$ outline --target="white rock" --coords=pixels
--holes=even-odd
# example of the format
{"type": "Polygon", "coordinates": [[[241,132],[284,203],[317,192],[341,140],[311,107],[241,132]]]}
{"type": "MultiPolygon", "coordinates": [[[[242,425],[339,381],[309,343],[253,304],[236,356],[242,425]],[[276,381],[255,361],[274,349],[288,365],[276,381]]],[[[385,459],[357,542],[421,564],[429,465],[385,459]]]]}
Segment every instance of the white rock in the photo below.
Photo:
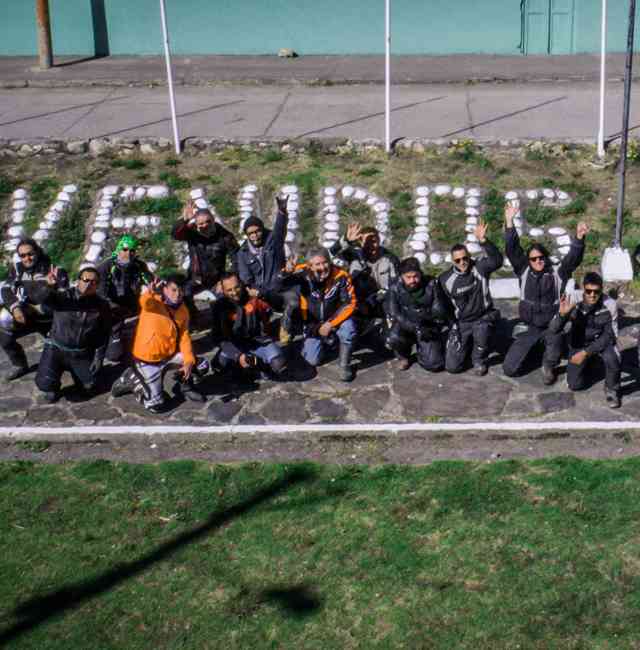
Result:
{"type": "Polygon", "coordinates": [[[135,222],[138,227],[145,228],[149,226],[150,224],[150,219],[149,217],[145,215],[141,215],[141,216],[136,217],[135,222]]]}
{"type": "Polygon", "coordinates": [[[341,193],[344,199],[345,198],[349,198],[353,196],[356,189],[352,186],[347,185],[342,188],[341,193]]]}
{"type": "Polygon", "coordinates": [[[182,269],[186,271],[187,270],[189,269],[190,265],[190,260],[191,259],[187,258],[183,261],[182,265],[182,269]]]}
{"type": "Polygon", "coordinates": [[[514,225],[517,229],[522,229],[524,225],[523,219],[520,217],[520,213],[517,213],[517,216],[515,216],[513,221],[514,225]]]}
{"type": "Polygon", "coordinates": [[[288,212],[289,220],[296,219],[298,218],[298,211],[296,210],[289,210],[288,212]]]}
{"type": "MultiPolygon", "coordinates": [[[[251,201],[255,200],[255,196],[253,193],[249,192],[242,192],[240,195],[240,199],[251,201]]],[[[203,198],[202,196],[200,197],[196,197],[199,198],[203,198]]]]}
{"type": "Polygon", "coordinates": [[[158,264],[154,262],[148,262],[147,265],[149,269],[152,273],[155,273],[158,268],[158,264]]]}
{"type": "Polygon", "coordinates": [[[473,197],[480,197],[482,194],[481,190],[477,188],[472,188],[467,191],[468,196],[473,197]]]}
{"type": "Polygon", "coordinates": [[[33,238],[37,240],[44,240],[49,238],[49,234],[48,230],[41,229],[39,230],[38,230],[34,233],[33,238]]]}
{"type": "Polygon", "coordinates": [[[417,252],[412,256],[417,259],[420,264],[424,264],[426,262],[427,258],[426,254],[422,252],[417,252]]]}
{"type": "Polygon", "coordinates": [[[336,203],[336,198],[332,196],[325,196],[323,200],[324,205],[330,206],[331,205],[335,205],[336,203]]]}
{"type": "Polygon", "coordinates": [[[558,252],[563,256],[564,256],[569,253],[570,249],[570,246],[563,246],[559,248],[558,247],[558,252]]]}
{"type": "Polygon", "coordinates": [[[112,210],[109,208],[101,208],[97,210],[97,215],[98,217],[102,216],[106,216],[107,217],[111,215],[112,210]]]}
{"type": "MultiPolygon", "coordinates": [[[[15,253],[15,249],[17,245],[13,243],[13,240],[6,242],[3,247],[4,247],[4,250],[10,253],[15,253]]],[[[14,258],[14,262],[16,262],[21,261],[19,257],[16,252],[14,258]]]]}
{"type": "Polygon", "coordinates": [[[361,188],[357,188],[354,193],[354,198],[357,200],[364,200],[368,197],[368,192],[366,190],[361,188]]]}
{"type": "Polygon", "coordinates": [[[425,242],[429,241],[429,237],[428,233],[422,232],[417,232],[413,235],[412,240],[412,242],[425,242]]]}
{"type": "Polygon", "coordinates": [[[16,225],[18,226],[13,226],[9,228],[8,228],[7,232],[10,237],[15,238],[19,238],[24,236],[24,229],[22,226],[16,225]]]}
{"type": "Polygon", "coordinates": [[[295,220],[289,219],[287,225],[288,230],[290,230],[295,231],[299,229],[299,225],[297,220],[295,220]]]}
{"type": "Polygon", "coordinates": [[[86,260],[90,262],[96,262],[99,258],[103,248],[99,245],[95,244],[90,246],[85,257],[86,260]]]}
{"type": "Polygon", "coordinates": [[[430,221],[429,217],[424,216],[426,217],[419,217],[415,220],[417,225],[421,226],[425,226],[429,225],[430,221]]]}
{"type": "Polygon", "coordinates": [[[336,188],[334,187],[325,187],[324,190],[324,194],[327,196],[335,196],[337,192],[336,188]]]}
{"type": "Polygon", "coordinates": [[[518,192],[514,191],[508,191],[505,195],[505,199],[508,201],[512,201],[518,199],[518,192]]]}
{"type": "Polygon", "coordinates": [[[389,230],[389,226],[386,224],[378,224],[377,227],[378,232],[382,234],[384,234],[388,232],[389,230]]]}
{"type": "Polygon", "coordinates": [[[564,228],[555,226],[557,227],[552,227],[548,229],[549,234],[555,237],[564,235],[566,234],[566,230],[564,228]]]}
{"type": "Polygon", "coordinates": [[[480,245],[474,242],[471,242],[467,244],[467,248],[469,252],[469,253],[473,254],[481,252],[482,249],[480,245]]]}
{"type": "Polygon", "coordinates": [[[416,226],[414,232],[416,233],[427,232],[428,234],[429,230],[428,227],[425,225],[418,225],[420,226],[416,226]]]}
{"type": "Polygon", "coordinates": [[[555,191],[549,188],[544,188],[542,191],[543,196],[548,199],[554,199],[556,196],[555,191]]]}
{"type": "Polygon", "coordinates": [[[427,186],[420,186],[416,188],[416,194],[417,196],[426,197],[430,194],[431,189],[427,186]]]}
{"type": "MultiPolygon", "coordinates": [[[[287,185],[282,188],[282,193],[285,194],[291,194],[298,193],[298,187],[295,185],[287,185]]],[[[250,187],[254,189],[250,190],[256,192],[257,188],[255,185],[254,185],[250,186],[247,186],[246,190],[250,187]]]]}
{"type": "Polygon", "coordinates": [[[429,206],[429,201],[428,197],[420,197],[416,198],[415,203],[418,206],[429,206]]]}
{"type": "Polygon", "coordinates": [[[539,237],[544,235],[544,229],[536,227],[529,229],[529,235],[533,237],[539,237]]]}
{"type": "Polygon", "coordinates": [[[109,200],[102,200],[100,204],[100,208],[103,209],[107,209],[111,210],[113,207],[113,201],[109,200]]]}
{"type": "Polygon", "coordinates": [[[376,213],[386,212],[389,208],[388,204],[383,202],[379,202],[374,205],[373,208],[376,213]]]}
{"type": "Polygon", "coordinates": [[[252,210],[249,210],[245,209],[240,212],[240,216],[242,220],[246,220],[248,218],[253,214],[252,210]]]}
{"type": "Polygon", "coordinates": [[[520,208],[520,201],[519,199],[515,199],[510,201],[512,207],[516,208],[520,208]]]}
{"type": "Polygon", "coordinates": [[[16,200],[22,199],[26,199],[27,198],[27,194],[26,190],[22,188],[17,188],[12,194],[12,198],[16,200]]]}
{"type": "Polygon", "coordinates": [[[472,196],[466,199],[466,205],[469,207],[477,207],[481,204],[478,198],[472,196]]]}
{"type": "Polygon", "coordinates": [[[204,196],[204,191],[200,188],[196,188],[190,191],[190,195],[191,199],[196,199],[203,198],[204,196]]]}
{"type": "Polygon", "coordinates": [[[76,185],[74,184],[68,184],[63,187],[63,191],[69,194],[71,194],[76,193],[78,189],[76,185]]]}
{"type": "Polygon", "coordinates": [[[449,194],[451,191],[451,186],[447,185],[437,185],[434,189],[435,194],[439,196],[443,196],[449,194]]]}
{"type": "Polygon", "coordinates": [[[332,231],[336,232],[339,231],[339,224],[334,222],[325,222],[325,230],[328,231],[332,231]]]}
{"type": "Polygon", "coordinates": [[[66,192],[62,191],[63,192],[59,192],[57,196],[57,200],[63,202],[69,202],[71,199],[70,195],[66,192]]]}
{"type": "Polygon", "coordinates": [[[112,218],[111,225],[115,228],[116,228],[120,229],[124,227],[125,222],[123,218],[117,217],[113,219],[112,218]]]}
{"type": "Polygon", "coordinates": [[[107,196],[112,196],[118,193],[119,189],[119,186],[113,185],[109,185],[111,186],[105,186],[102,190],[102,195],[106,197],[107,196]]]}
{"type": "Polygon", "coordinates": [[[27,201],[24,199],[17,199],[19,200],[14,200],[12,206],[13,210],[23,210],[27,208],[27,201]]]}
{"type": "Polygon", "coordinates": [[[48,221],[43,221],[39,223],[38,228],[44,230],[49,230],[55,227],[55,223],[48,221]]]}
{"type": "Polygon", "coordinates": [[[146,196],[147,192],[146,188],[144,187],[139,187],[134,191],[134,196],[136,200],[140,200],[146,196]]]}
{"type": "Polygon", "coordinates": [[[409,242],[409,246],[412,250],[417,251],[422,251],[426,249],[426,244],[422,241],[412,240],[409,242]]]}
{"type": "Polygon", "coordinates": [[[101,244],[105,241],[107,237],[106,233],[102,232],[94,231],[92,235],[91,236],[91,242],[97,244],[101,244]]]}
{"type": "Polygon", "coordinates": [[[474,235],[473,232],[467,235],[467,241],[470,242],[477,243],[478,241],[478,240],[475,234],[474,235]]]}
{"type": "Polygon", "coordinates": [[[16,224],[21,224],[24,220],[24,216],[25,212],[23,211],[14,211],[12,215],[12,222],[16,224]]]}
{"type": "Polygon", "coordinates": [[[55,211],[60,213],[64,212],[67,206],[67,203],[60,201],[58,201],[54,203],[54,204],[51,208],[52,211],[55,211]]]}
{"type": "Polygon", "coordinates": [[[475,225],[471,224],[466,224],[465,227],[465,232],[468,233],[473,233],[475,230],[475,225]]]}
{"type": "Polygon", "coordinates": [[[127,229],[131,229],[135,227],[136,220],[135,217],[126,217],[124,220],[124,227],[127,229]]]}
{"type": "Polygon", "coordinates": [[[288,232],[287,233],[285,239],[286,242],[294,242],[296,237],[295,233],[290,231],[288,232]]]}
{"type": "Polygon", "coordinates": [[[148,188],[147,192],[148,196],[155,199],[168,197],[169,191],[167,187],[160,185],[156,186],[152,186],[148,188]]]}
{"type": "Polygon", "coordinates": [[[445,261],[446,263],[450,263],[452,262],[452,258],[450,253],[446,253],[445,257],[445,261]]]}
{"type": "Polygon", "coordinates": [[[379,200],[379,198],[378,197],[374,195],[370,195],[367,199],[366,202],[368,206],[374,206],[379,200]]]}
{"type": "Polygon", "coordinates": [[[430,212],[430,210],[429,206],[422,206],[416,209],[416,213],[418,217],[428,217],[430,212]]]}
{"type": "Polygon", "coordinates": [[[53,212],[48,212],[44,215],[46,220],[54,223],[59,221],[61,219],[61,215],[59,213],[53,212]]]}
{"type": "Polygon", "coordinates": [[[559,246],[570,246],[571,242],[571,237],[568,235],[563,235],[558,237],[556,241],[559,246]]]}
{"type": "Polygon", "coordinates": [[[335,223],[339,222],[339,215],[335,213],[327,213],[325,216],[325,221],[328,222],[335,223]]]}
{"type": "Polygon", "coordinates": [[[566,192],[558,189],[557,194],[558,199],[562,200],[566,200],[570,199],[570,195],[566,192]]]}
{"type": "Polygon", "coordinates": [[[96,221],[94,224],[94,228],[97,229],[109,229],[111,224],[107,221],[96,221]]]}
{"type": "Polygon", "coordinates": [[[526,191],[526,197],[530,200],[534,200],[538,198],[538,191],[534,189],[526,191]]]}
{"type": "Polygon", "coordinates": [[[208,203],[206,199],[202,198],[198,199],[194,202],[196,207],[199,209],[203,209],[203,210],[208,208],[208,203]]]}
{"type": "Polygon", "coordinates": [[[327,214],[338,214],[338,206],[336,205],[332,205],[330,206],[324,206],[322,211],[327,214]]]}
{"type": "Polygon", "coordinates": [[[465,210],[465,214],[469,215],[471,217],[477,217],[479,214],[479,210],[476,208],[471,207],[467,207],[465,210]]]}
{"type": "Polygon", "coordinates": [[[435,252],[437,253],[432,253],[430,256],[430,260],[431,264],[436,265],[440,265],[443,261],[443,256],[439,253],[435,252]]]}
{"type": "Polygon", "coordinates": [[[329,231],[330,232],[325,232],[324,236],[325,240],[331,241],[334,242],[338,240],[339,239],[339,235],[337,232],[333,232],[329,231]]]}
{"type": "Polygon", "coordinates": [[[462,199],[465,195],[465,188],[463,187],[455,187],[452,191],[452,195],[457,199],[462,199]]]}
{"type": "Polygon", "coordinates": [[[560,259],[556,256],[553,256],[553,255],[549,257],[549,259],[552,264],[552,265],[556,265],[560,263],[560,259]]]}
{"type": "Polygon", "coordinates": [[[386,212],[381,212],[376,215],[376,217],[377,221],[381,221],[388,222],[389,218],[389,214],[386,212]]]}
{"type": "Polygon", "coordinates": [[[474,216],[468,216],[466,220],[466,222],[467,224],[475,227],[476,224],[477,226],[478,221],[478,217],[474,216]]]}
{"type": "Polygon", "coordinates": [[[258,189],[257,185],[253,184],[246,184],[242,189],[243,191],[247,192],[256,193],[258,189]]]}

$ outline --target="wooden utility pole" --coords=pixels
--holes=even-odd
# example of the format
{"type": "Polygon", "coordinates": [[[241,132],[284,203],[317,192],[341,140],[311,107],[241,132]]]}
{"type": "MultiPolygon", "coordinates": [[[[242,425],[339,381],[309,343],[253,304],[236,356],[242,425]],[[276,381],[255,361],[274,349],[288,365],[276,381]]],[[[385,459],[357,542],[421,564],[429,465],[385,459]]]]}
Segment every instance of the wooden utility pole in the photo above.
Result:
{"type": "Polygon", "coordinates": [[[39,61],[40,68],[44,70],[52,67],[53,63],[52,43],[51,34],[49,6],[49,0],[36,0],[36,14],[38,39],[39,61]]]}

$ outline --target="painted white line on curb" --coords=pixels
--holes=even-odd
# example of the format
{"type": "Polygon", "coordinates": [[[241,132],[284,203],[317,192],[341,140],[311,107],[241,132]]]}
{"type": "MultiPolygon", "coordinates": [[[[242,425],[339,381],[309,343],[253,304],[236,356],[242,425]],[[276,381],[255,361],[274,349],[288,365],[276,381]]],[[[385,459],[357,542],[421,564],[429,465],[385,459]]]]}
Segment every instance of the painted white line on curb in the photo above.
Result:
{"type": "Polygon", "coordinates": [[[159,426],[95,426],[39,427],[28,426],[16,427],[0,427],[0,439],[15,438],[25,435],[40,435],[49,437],[81,435],[100,435],[119,436],[169,434],[280,434],[307,433],[386,433],[395,434],[407,432],[419,433],[480,431],[485,432],[508,431],[512,432],[545,431],[601,431],[640,430],[640,421],[602,422],[532,422],[521,421],[515,422],[430,423],[366,424],[316,424],[260,425],[186,426],[175,425],[159,426]]]}

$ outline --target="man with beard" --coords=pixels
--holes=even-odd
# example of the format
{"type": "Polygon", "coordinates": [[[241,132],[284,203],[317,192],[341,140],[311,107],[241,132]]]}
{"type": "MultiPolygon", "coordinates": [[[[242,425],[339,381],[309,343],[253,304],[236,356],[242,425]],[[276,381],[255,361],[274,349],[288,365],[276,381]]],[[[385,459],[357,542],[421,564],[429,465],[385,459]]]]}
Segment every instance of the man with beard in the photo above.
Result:
{"type": "Polygon", "coordinates": [[[102,262],[98,267],[100,275],[99,295],[109,301],[112,312],[113,321],[113,329],[107,350],[107,358],[111,361],[116,362],[121,361],[129,347],[133,331],[133,326],[125,327],[125,320],[135,318],[139,312],[139,297],[143,286],[149,284],[153,277],[146,264],[136,256],[139,241],[132,235],[128,234],[121,237],[117,244],[114,252],[110,258],[102,262]]]}
{"type": "Polygon", "coordinates": [[[605,399],[610,408],[619,408],[621,404],[620,393],[621,360],[616,345],[616,338],[611,311],[605,304],[603,296],[603,281],[600,275],[594,272],[590,272],[585,275],[583,282],[583,300],[576,305],[565,295],[561,297],[558,312],[551,321],[549,328],[552,332],[561,335],[566,324],[571,322],[571,329],[569,335],[569,361],[567,367],[567,383],[570,389],[575,391],[584,389],[588,372],[596,360],[601,359],[605,367],[605,399]]]}
{"type": "Polygon", "coordinates": [[[163,388],[164,374],[171,368],[178,368],[174,391],[192,401],[205,402],[205,396],[195,388],[195,380],[208,372],[208,361],[195,358],[189,333],[189,313],[184,303],[186,278],[179,274],[172,274],[163,281],[156,279],[142,292],[139,300],[141,309],[133,345],[133,367],[125,371],[112,387],[112,396],[118,397],[132,391],[147,410],[155,414],[162,413],[166,405],[166,398],[163,388]]]}
{"type": "Polygon", "coordinates": [[[480,220],[473,231],[484,253],[474,262],[464,244],[457,244],[451,248],[452,267],[440,275],[439,282],[445,294],[453,307],[454,319],[447,342],[445,366],[449,373],[458,373],[462,371],[469,355],[476,375],[483,376],[487,373],[487,362],[490,351],[491,339],[500,313],[494,308],[489,288],[489,281],[491,274],[503,265],[503,256],[492,242],[487,239],[487,224],[480,220]]]}
{"type": "Polygon", "coordinates": [[[41,301],[53,314],[52,325],[39,362],[35,383],[42,392],[46,402],[51,403],[59,400],[62,374],[67,370],[71,373],[77,388],[88,397],[94,391],[102,366],[111,329],[111,314],[108,302],[97,295],[99,274],[96,268],[90,266],[82,268],[78,276],[77,288],[58,290],[58,271],[53,266],[47,276],[47,286],[31,286],[32,296],[41,301]]]}
{"type": "Polygon", "coordinates": [[[286,360],[282,350],[275,342],[272,335],[271,318],[271,307],[263,300],[250,294],[236,273],[226,273],[221,280],[222,297],[212,303],[212,338],[214,343],[220,346],[218,361],[222,368],[240,369],[246,371],[260,370],[276,378],[281,377],[286,367],[286,360]]]}
{"type": "MultiPolygon", "coordinates": [[[[380,319],[384,319],[385,315],[384,307],[390,287],[398,276],[399,260],[394,254],[382,246],[378,231],[372,227],[363,227],[354,223],[348,225],[346,234],[333,245],[330,250],[331,255],[346,262],[353,282],[358,304],[356,315],[361,336],[376,336],[381,339],[380,319]]],[[[380,346],[382,341],[372,341],[372,345],[380,346]]]]}
{"type": "MultiPolygon", "coordinates": [[[[30,298],[27,288],[34,283],[46,286],[47,276],[51,267],[50,259],[33,239],[23,239],[18,243],[16,251],[19,260],[10,266],[8,278],[3,285],[0,293],[4,307],[0,313],[0,344],[11,362],[12,368],[5,376],[7,381],[15,380],[28,372],[28,362],[23,347],[18,343],[17,339],[37,331],[45,337],[51,326],[52,315],[46,306],[38,305],[30,298]]],[[[68,278],[66,272],[60,268],[58,275],[60,286],[68,286],[68,278]]]]}
{"type": "Polygon", "coordinates": [[[437,372],[444,368],[444,357],[442,335],[442,325],[447,319],[447,314],[442,302],[441,288],[435,279],[422,273],[419,262],[416,258],[411,257],[402,261],[399,266],[399,277],[391,286],[388,293],[387,308],[387,315],[391,324],[388,337],[388,343],[399,359],[399,369],[403,371],[410,367],[412,346],[416,346],[418,364],[427,371],[437,372]]]}
{"type": "Polygon", "coordinates": [[[355,372],[351,365],[351,359],[357,336],[357,331],[353,318],[357,305],[357,300],[351,278],[347,272],[332,265],[329,252],[322,247],[310,251],[307,262],[297,266],[293,272],[285,281],[288,286],[297,286],[300,293],[300,311],[304,326],[303,358],[312,366],[317,366],[322,362],[327,350],[339,342],[339,361],[342,381],[349,382],[355,378],[355,372]]]}
{"type": "Polygon", "coordinates": [[[184,301],[195,324],[198,314],[193,297],[202,290],[213,290],[226,268],[227,260],[231,260],[231,268],[235,270],[238,244],[232,233],[216,223],[210,211],[206,209],[198,209],[193,202],[189,201],[184,208],[181,218],[177,221],[172,230],[172,236],[175,240],[187,242],[189,251],[190,262],[188,282],[185,287],[184,301]]]}
{"type": "Polygon", "coordinates": [[[562,353],[563,334],[549,329],[549,323],[558,311],[560,300],[568,281],[583,260],[585,245],[585,237],[589,231],[589,226],[583,222],[579,223],[569,251],[557,268],[552,266],[547,249],[541,244],[533,243],[526,252],[522,249],[517,231],[512,223],[519,209],[509,203],[505,209],[505,225],[506,254],[519,281],[520,289],[519,316],[526,326],[526,331],[518,336],[507,352],[502,366],[506,376],[513,377],[521,373],[527,359],[534,349],[544,347],[542,363],[544,385],[551,385],[556,382],[558,364],[562,353]]]}
{"type": "Polygon", "coordinates": [[[294,289],[282,291],[282,272],[286,265],[285,242],[288,218],[288,197],[276,197],[277,211],[273,230],[266,229],[262,220],[257,217],[249,217],[242,226],[246,237],[237,254],[237,267],[240,281],[245,285],[250,297],[259,298],[273,309],[283,314],[280,332],[280,343],[289,344],[291,337],[293,314],[298,305],[298,297],[294,289]]]}

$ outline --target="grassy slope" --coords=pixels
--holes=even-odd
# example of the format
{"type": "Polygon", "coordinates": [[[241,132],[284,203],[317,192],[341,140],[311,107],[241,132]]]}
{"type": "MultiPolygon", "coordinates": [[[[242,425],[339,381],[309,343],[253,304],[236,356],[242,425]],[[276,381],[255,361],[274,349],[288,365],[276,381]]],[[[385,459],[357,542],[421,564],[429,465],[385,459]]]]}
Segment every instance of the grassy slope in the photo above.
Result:
{"type": "Polygon", "coordinates": [[[640,627],[640,523],[640,459],[597,463],[564,458],[551,461],[475,464],[443,461],[423,468],[382,468],[244,465],[236,468],[184,462],[145,466],[91,462],[62,466],[9,463],[0,465],[0,533],[4,549],[0,562],[0,635],[19,619],[10,613],[18,604],[72,585],[97,586],[97,594],[62,614],[59,609],[70,596],[83,596],[82,587],[35,605],[30,614],[47,619],[10,642],[16,648],[398,648],[635,648],[640,627]],[[185,532],[187,538],[164,554],[163,546],[185,532]]]}

